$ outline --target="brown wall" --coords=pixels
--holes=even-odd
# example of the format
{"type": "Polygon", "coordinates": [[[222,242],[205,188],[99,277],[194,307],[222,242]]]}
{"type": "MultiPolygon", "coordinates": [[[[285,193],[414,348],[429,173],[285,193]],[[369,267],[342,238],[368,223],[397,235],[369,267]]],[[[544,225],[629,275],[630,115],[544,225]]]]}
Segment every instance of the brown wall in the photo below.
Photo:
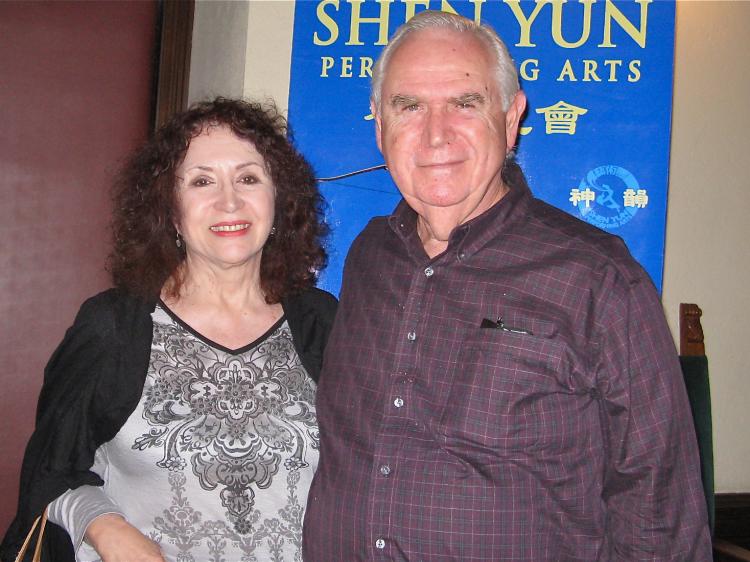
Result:
{"type": "Polygon", "coordinates": [[[0,1],[0,367],[0,533],[4,532],[15,510],[20,463],[25,443],[32,430],[34,412],[45,362],[71,322],[81,301],[110,284],[103,267],[108,250],[109,182],[121,158],[147,136],[150,124],[157,13],[156,1],[112,2],[0,1]]]}

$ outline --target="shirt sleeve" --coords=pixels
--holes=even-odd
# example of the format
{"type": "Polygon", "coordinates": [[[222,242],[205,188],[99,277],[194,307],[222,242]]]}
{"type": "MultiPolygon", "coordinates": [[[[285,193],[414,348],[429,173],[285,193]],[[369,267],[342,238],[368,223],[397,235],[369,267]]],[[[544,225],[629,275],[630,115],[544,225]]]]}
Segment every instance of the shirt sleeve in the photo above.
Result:
{"type": "Polygon", "coordinates": [[[694,427],[677,354],[656,290],[645,276],[618,289],[612,282],[601,328],[599,382],[602,398],[602,422],[608,453],[603,499],[607,508],[607,536],[611,561],[640,560],[685,562],[711,560],[711,546],[694,427]]]}
{"type": "Polygon", "coordinates": [[[48,517],[50,521],[60,526],[68,532],[74,547],[77,562],[92,562],[100,560],[98,553],[84,540],[87,529],[93,520],[102,515],[112,513],[124,516],[119,508],[109,497],[101,487],[85,485],[73,490],[68,490],[49,504],[48,511],[48,517]]]}

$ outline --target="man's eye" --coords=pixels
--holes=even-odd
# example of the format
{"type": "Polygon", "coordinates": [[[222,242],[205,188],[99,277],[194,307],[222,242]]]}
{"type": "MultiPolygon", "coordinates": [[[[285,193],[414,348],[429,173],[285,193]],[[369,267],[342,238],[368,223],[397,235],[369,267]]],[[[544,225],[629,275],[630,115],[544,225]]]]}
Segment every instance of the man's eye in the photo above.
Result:
{"type": "Polygon", "coordinates": [[[470,102],[459,102],[455,105],[460,109],[470,109],[475,107],[474,103],[470,102]]]}
{"type": "Polygon", "coordinates": [[[408,111],[413,112],[418,110],[419,108],[419,104],[413,103],[415,104],[411,104],[404,106],[404,111],[408,111]]]}

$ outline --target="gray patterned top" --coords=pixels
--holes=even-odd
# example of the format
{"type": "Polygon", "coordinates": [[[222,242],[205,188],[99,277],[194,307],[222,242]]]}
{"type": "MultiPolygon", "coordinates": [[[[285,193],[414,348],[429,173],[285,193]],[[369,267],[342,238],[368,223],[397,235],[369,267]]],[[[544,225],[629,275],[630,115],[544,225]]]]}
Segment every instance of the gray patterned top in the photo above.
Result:
{"type": "Polygon", "coordinates": [[[314,404],[315,383],[309,378],[294,348],[289,327],[283,318],[258,340],[238,350],[229,350],[201,336],[160,304],[153,313],[154,328],[149,369],[139,405],[114,439],[98,449],[94,469],[105,481],[103,488],[85,486],[66,493],[50,504],[50,519],[66,528],[78,546],[76,559],[85,562],[99,559],[91,547],[80,541],[87,525],[96,515],[109,511],[121,512],[129,522],[160,544],[166,560],[181,562],[231,562],[300,561],[303,517],[307,494],[318,460],[319,438],[314,404]]]}

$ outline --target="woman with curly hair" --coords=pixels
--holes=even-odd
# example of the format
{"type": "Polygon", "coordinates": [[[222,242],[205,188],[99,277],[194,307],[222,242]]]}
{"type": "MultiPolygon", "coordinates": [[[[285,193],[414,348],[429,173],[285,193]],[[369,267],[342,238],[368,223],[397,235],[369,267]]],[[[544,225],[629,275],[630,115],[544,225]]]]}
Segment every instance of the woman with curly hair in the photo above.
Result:
{"type": "Polygon", "coordinates": [[[273,107],[220,98],[195,105],[172,119],[124,166],[115,188],[111,272],[115,287],[88,300],[49,362],[39,402],[36,427],[28,445],[22,470],[19,510],[3,542],[3,555],[14,556],[33,520],[47,508],[50,517],[42,549],[51,560],[118,561],[300,560],[302,523],[307,493],[318,459],[318,435],[314,398],[317,377],[336,305],[334,297],[313,287],[317,273],[325,264],[321,200],[311,168],[288,140],[286,123],[273,107]]]}

